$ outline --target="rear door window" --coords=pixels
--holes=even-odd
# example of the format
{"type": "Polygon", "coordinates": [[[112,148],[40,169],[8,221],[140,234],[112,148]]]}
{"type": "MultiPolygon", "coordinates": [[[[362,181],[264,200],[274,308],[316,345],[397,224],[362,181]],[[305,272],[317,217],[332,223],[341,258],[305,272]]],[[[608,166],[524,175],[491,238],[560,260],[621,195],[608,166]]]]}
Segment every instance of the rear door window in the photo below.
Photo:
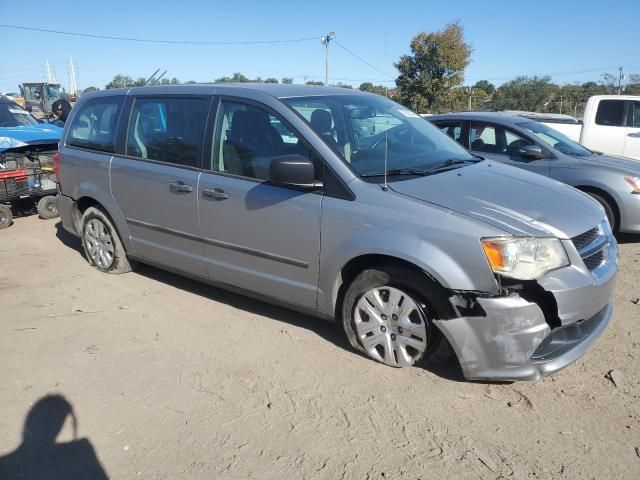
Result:
{"type": "Polygon", "coordinates": [[[464,146],[465,143],[463,137],[463,121],[455,121],[457,122],[438,123],[437,126],[445,133],[450,137],[458,142],[464,146]]]}
{"type": "Polygon", "coordinates": [[[624,108],[625,104],[625,100],[601,100],[599,103],[595,121],[597,125],[608,126],[625,126],[625,121],[624,108]]]}
{"type": "Polygon", "coordinates": [[[83,104],[77,114],[75,115],[69,128],[69,132],[66,139],[66,145],[88,149],[112,153],[115,149],[115,143],[117,124],[124,97],[118,96],[107,97],[90,100],[83,104]]]}
{"type": "Polygon", "coordinates": [[[199,166],[204,140],[204,134],[209,103],[209,99],[205,98],[173,97],[152,98],[148,97],[137,97],[134,102],[131,113],[128,127],[126,149],[126,155],[146,159],[193,167],[199,166]]]}

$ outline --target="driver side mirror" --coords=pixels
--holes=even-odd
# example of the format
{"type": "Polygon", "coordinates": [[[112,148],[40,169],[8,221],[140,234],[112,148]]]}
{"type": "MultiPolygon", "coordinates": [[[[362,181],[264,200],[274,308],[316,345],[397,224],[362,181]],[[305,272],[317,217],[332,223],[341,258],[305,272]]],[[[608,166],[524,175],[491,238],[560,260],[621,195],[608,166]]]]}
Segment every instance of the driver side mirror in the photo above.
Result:
{"type": "Polygon", "coordinates": [[[272,183],[278,185],[289,186],[307,189],[317,189],[323,185],[315,180],[315,165],[307,158],[298,154],[291,154],[274,158],[270,163],[269,172],[269,178],[272,183]]]}
{"type": "Polygon", "coordinates": [[[545,155],[540,146],[536,145],[527,145],[522,147],[518,150],[519,154],[525,159],[530,160],[535,160],[543,158],[545,155]]]}

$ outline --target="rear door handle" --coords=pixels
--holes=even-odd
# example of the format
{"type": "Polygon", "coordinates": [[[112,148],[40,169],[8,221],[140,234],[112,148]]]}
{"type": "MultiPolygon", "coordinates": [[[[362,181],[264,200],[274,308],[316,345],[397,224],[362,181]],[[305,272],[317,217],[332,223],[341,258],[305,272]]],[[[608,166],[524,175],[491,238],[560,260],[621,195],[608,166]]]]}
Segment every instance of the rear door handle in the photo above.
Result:
{"type": "Polygon", "coordinates": [[[179,193],[189,193],[193,191],[193,187],[190,185],[188,185],[181,181],[174,181],[176,182],[171,182],[169,185],[171,190],[176,192],[179,193]]]}
{"type": "Polygon", "coordinates": [[[216,199],[214,200],[224,200],[229,198],[229,194],[224,191],[223,189],[219,188],[215,188],[213,189],[202,189],[202,193],[204,197],[216,199]]]}

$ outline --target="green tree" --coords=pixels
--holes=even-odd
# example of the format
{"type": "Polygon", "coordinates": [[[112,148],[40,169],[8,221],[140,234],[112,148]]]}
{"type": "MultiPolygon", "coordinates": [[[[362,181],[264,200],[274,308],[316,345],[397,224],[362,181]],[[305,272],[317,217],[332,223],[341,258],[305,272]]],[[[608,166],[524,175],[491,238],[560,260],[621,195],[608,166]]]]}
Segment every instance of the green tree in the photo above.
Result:
{"type": "Polygon", "coordinates": [[[271,77],[264,80],[264,83],[279,83],[277,79],[272,77],[271,77]]]}
{"type": "Polygon", "coordinates": [[[360,84],[361,85],[357,88],[361,91],[369,92],[374,93],[380,95],[386,95],[387,91],[386,87],[385,87],[381,85],[374,85],[370,82],[365,82],[360,84]]]}
{"type": "Polygon", "coordinates": [[[423,112],[430,110],[438,110],[442,104],[448,104],[451,90],[461,85],[463,81],[463,73],[470,61],[471,47],[464,40],[464,31],[461,24],[455,22],[447,25],[443,30],[429,33],[424,32],[420,33],[413,38],[410,45],[411,55],[403,55],[395,65],[400,73],[396,80],[396,84],[398,88],[398,99],[404,104],[416,111],[423,112]]]}
{"type": "Polygon", "coordinates": [[[494,93],[496,88],[494,84],[486,80],[480,80],[474,84],[472,88],[475,90],[480,90],[484,92],[486,94],[490,96],[494,93]]]}
{"type": "Polygon", "coordinates": [[[100,90],[96,87],[91,86],[86,88],[80,93],[82,94],[94,92],[100,90]]]}
{"type": "Polygon", "coordinates": [[[549,104],[559,90],[557,85],[551,84],[549,76],[538,77],[518,76],[513,80],[502,85],[497,89],[490,104],[492,109],[503,110],[544,111],[545,105],[549,104]]]}
{"type": "Polygon", "coordinates": [[[323,82],[319,81],[308,81],[307,80],[306,85],[310,85],[323,86],[324,84],[323,82]]]}
{"type": "Polygon", "coordinates": [[[238,72],[236,72],[230,77],[222,77],[218,78],[213,82],[218,83],[244,83],[252,81],[249,78],[238,72]]]}
{"type": "Polygon", "coordinates": [[[349,89],[353,89],[353,86],[349,84],[341,83],[343,82],[339,82],[333,85],[332,86],[349,89]]]}
{"type": "Polygon", "coordinates": [[[114,76],[113,80],[105,85],[105,89],[119,88],[123,88],[130,87],[134,85],[134,80],[129,76],[119,74],[114,76]]]}

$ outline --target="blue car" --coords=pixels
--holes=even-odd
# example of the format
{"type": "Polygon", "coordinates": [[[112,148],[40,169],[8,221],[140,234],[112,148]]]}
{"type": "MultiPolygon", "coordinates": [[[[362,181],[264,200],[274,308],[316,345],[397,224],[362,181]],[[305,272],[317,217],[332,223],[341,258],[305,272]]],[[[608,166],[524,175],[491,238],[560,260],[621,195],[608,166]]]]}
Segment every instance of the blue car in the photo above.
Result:
{"type": "Polygon", "coordinates": [[[63,129],[51,123],[41,123],[19,105],[5,97],[0,97],[0,228],[5,228],[11,225],[14,214],[23,214],[30,213],[36,208],[41,218],[54,218],[58,215],[55,197],[54,158],[63,129]]]}

